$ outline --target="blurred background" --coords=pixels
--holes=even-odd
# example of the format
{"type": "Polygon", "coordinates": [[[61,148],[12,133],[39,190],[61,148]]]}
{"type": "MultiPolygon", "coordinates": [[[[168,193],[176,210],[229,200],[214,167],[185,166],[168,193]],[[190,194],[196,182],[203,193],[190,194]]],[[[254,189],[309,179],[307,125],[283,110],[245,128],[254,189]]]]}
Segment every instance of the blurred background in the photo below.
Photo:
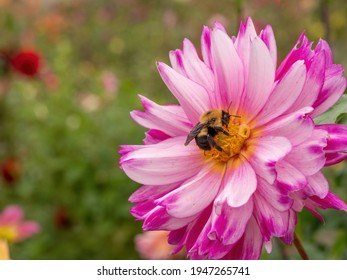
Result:
{"type": "MultiPolygon", "coordinates": [[[[168,51],[179,48],[184,37],[190,38],[196,46],[200,46],[200,36],[203,25],[212,25],[215,20],[219,20],[227,27],[229,34],[237,34],[240,20],[252,16],[259,32],[266,24],[271,24],[275,32],[280,60],[291,50],[302,31],[314,42],[323,37],[331,44],[335,61],[347,68],[347,2],[343,0],[233,0],[206,1],[200,0],[97,0],[0,0],[0,211],[10,204],[19,204],[25,210],[27,218],[38,222],[41,226],[40,233],[20,243],[11,245],[11,258],[17,259],[140,259],[134,245],[134,236],[141,232],[141,223],[136,221],[129,213],[131,205],[127,200],[129,196],[139,185],[128,179],[118,166],[118,149],[120,144],[141,144],[145,130],[131,120],[129,111],[141,108],[137,94],[145,95],[160,104],[175,102],[156,71],[156,61],[169,62],[168,51]],[[25,62],[25,57],[32,59],[32,64],[25,62]],[[4,61],[11,61],[12,66],[8,67],[4,61]]],[[[325,224],[306,211],[300,214],[297,232],[312,259],[347,259],[347,213],[329,210],[321,212],[326,220],[325,224]]],[[[325,170],[332,190],[347,202],[347,163],[343,163],[325,170]]],[[[272,255],[263,254],[263,259],[299,259],[295,249],[276,243],[272,255]]]]}

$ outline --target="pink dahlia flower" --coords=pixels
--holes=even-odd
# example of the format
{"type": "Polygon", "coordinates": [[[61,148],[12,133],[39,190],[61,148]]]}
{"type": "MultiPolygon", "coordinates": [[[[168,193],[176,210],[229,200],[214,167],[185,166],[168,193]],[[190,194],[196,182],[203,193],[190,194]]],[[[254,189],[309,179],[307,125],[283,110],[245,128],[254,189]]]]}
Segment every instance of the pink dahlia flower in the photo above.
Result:
{"type": "Polygon", "coordinates": [[[19,242],[33,235],[38,233],[40,230],[40,226],[36,222],[32,221],[23,221],[24,213],[21,207],[15,205],[11,205],[4,209],[0,214],[0,240],[3,239],[7,240],[9,242],[14,243],[19,242]]]}
{"type": "Polygon", "coordinates": [[[137,250],[140,254],[142,258],[152,260],[156,260],[175,259],[184,258],[183,251],[178,254],[174,255],[171,254],[175,247],[174,245],[168,244],[167,240],[168,232],[166,231],[148,231],[143,233],[139,234],[135,237],[135,245],[137,250]]]}
{"type": "Polygon", "coordinates": [[[159,105],[144,97],[140,97],[145,111],[134,111],[130,114],[136,122],[149,129],[144,140],[144,145],[123,145],[120,150],[120,167],[133,180],[144,185],[128,199],[136,204],[130,211],[138,220],[144,220],[143,230],[169,230],[168,243],[176,245],[175,253],[185,246],[188,256],[193,259],[259,259],[263,246],[270,252],[272,237],[278,237],[287,244],[292,244],[298,212],[305,208],[318,215],[316,209],[332,208],[347,211],[347,205],[329,190],[328,182],[321,171],[324,166],[335,164],[347,158],[347,126],[334,124],[315,125],[314,118],[325,112],[341,97],[346,86],[342,65],[333,64],[332,52],[325,40],[320,40],[314,49],[305,35],[301,35],[297,43],[277,69],[277,55],[275,39],[271,26],[266,26],[258,36],[251,19],[241,24],[237,37],[229,37],[222,25],[217,22],[212,30],[207,27],[203,28],[201,39],[201,58],[192,43],[185,38],[183,48],[170,52],[171,67],[163,63],[158,63],[158,70],[163,80],[178,101],[179,105],[159,105]],[[197,136],[205,136],[205,149],[199,148],[198,139],[185,146],[187,135],[205,121],[209,110],[222,111],[231,115],[227,121],[219,122],[219,130],[212,128],[213,120],[209,120],[210,127],[203,126],[197,136]]]}

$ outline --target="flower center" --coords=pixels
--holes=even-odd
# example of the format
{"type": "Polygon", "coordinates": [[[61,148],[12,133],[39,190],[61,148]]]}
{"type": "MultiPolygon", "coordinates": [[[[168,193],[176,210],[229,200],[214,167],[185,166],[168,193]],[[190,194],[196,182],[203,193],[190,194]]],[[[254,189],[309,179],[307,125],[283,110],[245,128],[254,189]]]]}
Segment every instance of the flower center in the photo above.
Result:
{"type": "Polygon", "coordinates": [[[223,126],[223,128],[229,135],[222,133],[221,132],[214,136],[214,140],[221,150],[215,147],[210,150],[204,151],[204,155],[209,158],[212,158],[217,161],[224,163],[228,161],[231,158],[239,154],[244,146],[245,141],[249,138],[250,134],[250,127],[246,124],[241,124],[240,119],[238,118],[232,118],[229,123],[227,127],[223,126]]]}
{"type": "Polygon", "coordinates": [[[18,236],[17,233],[16,229],[14,227],[6,226],[1,226],[0,229],[0,239],[4,239],[8,241],[9,242],[14,242],[18,236]]]}

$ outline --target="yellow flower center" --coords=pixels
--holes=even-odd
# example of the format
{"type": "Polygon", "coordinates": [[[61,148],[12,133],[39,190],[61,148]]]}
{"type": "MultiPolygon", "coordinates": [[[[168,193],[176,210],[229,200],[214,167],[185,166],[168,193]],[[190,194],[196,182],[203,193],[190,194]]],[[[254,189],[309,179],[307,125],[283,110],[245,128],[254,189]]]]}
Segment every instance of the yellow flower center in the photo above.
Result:
{"type": "Polygon", "coordinates": [[[0,239],[4,239],[11,243],[15,242],[15,239],[16,241],[18,235],[17,231],[15,227],[5,226],[1,226],[0,229],[0,239]]]}
{"type": "Polygon", "coordinates": [[[231,117],[228,127],[223,126],[223,128],[229,135],[220,132],[213,138],[216,143],[222,150],[220,151],[215,147],[210,150],[204,151],[204,155],[208,158],[212,158],[217,161],[223,163],[227,162],[231,158],[239,154],[244,146],[245,141],[249,138],[251,130],[247,124],[242,124],[239,118],[235,118],[231,117]]]}

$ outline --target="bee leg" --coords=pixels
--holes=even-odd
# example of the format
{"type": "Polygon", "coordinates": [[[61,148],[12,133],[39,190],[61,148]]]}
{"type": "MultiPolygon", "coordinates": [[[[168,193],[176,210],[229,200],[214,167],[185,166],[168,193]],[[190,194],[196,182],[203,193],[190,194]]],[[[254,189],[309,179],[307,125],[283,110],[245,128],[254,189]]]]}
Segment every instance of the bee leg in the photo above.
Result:
{"type": "Polygon", "coordinates": [[[221,152],[224,150],[218,145],[217,145],[213,138],[214,137],[212,137],[209,135],[207,135],[207,140],[209,144],[209,145],[212,149],[213,147],[217,149],[217,150],[221,152]]]}
{"type": "Polygon", "coordinates": [[[231,135],[225,130],[221,127],[216,127],[214,128],[216,132],[221,132],[226,135],[229,136],[231,135]]]}
{"type": "Polygon", "coordinates": [[[219,151],[222,152],[223,150],[220,146],[216,145],[215,144],[215,148],[219,151]]]}

